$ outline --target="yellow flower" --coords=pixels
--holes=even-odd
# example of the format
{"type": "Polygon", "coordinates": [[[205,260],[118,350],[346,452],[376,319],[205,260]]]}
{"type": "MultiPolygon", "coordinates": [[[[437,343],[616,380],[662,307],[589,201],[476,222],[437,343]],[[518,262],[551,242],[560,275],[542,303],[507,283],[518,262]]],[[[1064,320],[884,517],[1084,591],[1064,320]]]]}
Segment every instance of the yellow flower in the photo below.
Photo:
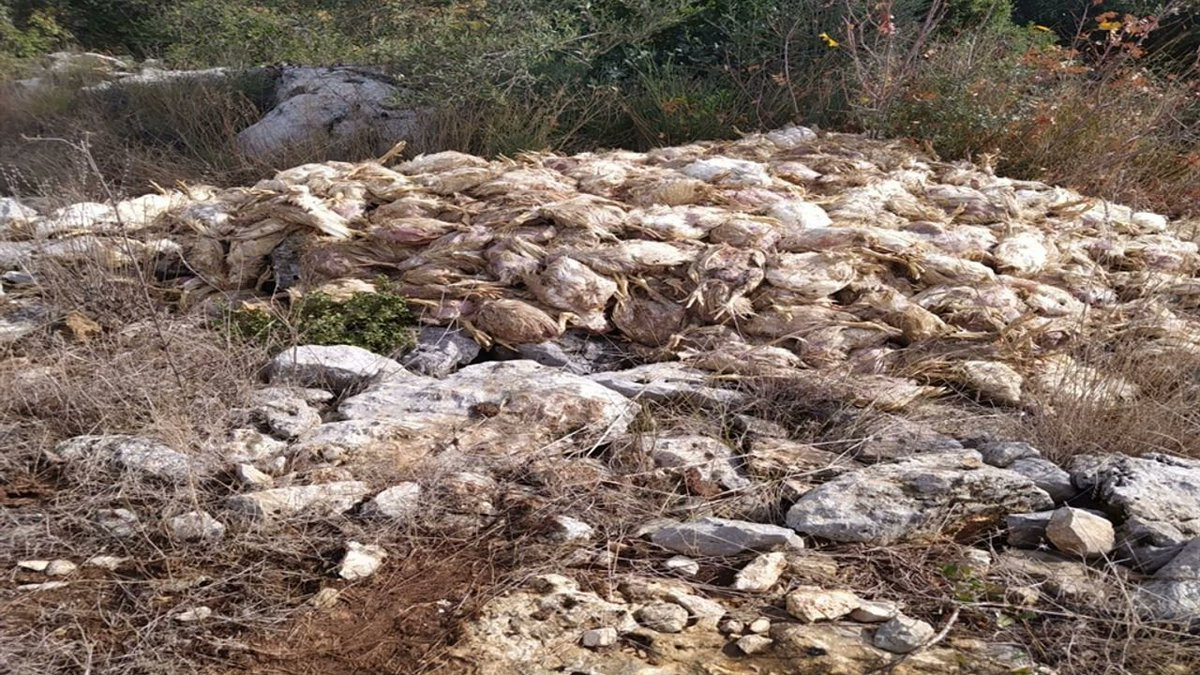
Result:
{"type": "Polygon", "coordinates": [[[1098,29],[1113,32],[1121,29],[1123,25],[1121,21],[1103,21],[1098,24],[1098,29]]]}
{"type": "Polygon", "coordinates": [[[822,32],[819,36],[825,43],[830,49],[839,47],[839,42],[833,38],[826,32],[822,32]]]}

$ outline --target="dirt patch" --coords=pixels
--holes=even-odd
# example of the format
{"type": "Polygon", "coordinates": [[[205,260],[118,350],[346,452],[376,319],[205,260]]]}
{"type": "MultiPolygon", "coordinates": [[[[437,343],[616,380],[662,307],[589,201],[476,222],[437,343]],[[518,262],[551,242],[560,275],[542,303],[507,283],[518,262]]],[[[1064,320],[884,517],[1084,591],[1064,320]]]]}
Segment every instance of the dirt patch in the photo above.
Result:
{"type": "MultiPolygon", "coordinates": [[[[501,589],[511,569],[483,546],[474,545],[455,551],[418,551],[368,581],[342,590],[334,607],[309,611],[283,631],[253,643],[252,655],[242,667],[254,673],[322,674],[327,673],[368,674],[399,673],[407,674],[451,672],[443,658],[447,649],[458,639],[460,622],[470,619],[479,606],[501,589]]],[[[461,664],[453,669],[461,673],[461,664]]]]}

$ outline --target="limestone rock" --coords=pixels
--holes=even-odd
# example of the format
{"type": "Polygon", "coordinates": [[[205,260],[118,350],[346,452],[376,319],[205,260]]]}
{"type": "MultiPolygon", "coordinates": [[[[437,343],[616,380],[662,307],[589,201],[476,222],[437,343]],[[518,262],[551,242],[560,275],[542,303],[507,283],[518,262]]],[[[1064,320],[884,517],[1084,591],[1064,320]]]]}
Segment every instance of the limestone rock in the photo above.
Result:
{"type": "Polygon", "coordinates": [[[382,564],[387,555],[383,549],[376,545],[365,545],[355,541],[349,541],[347,545],[342,559],[339,564],[337,572],[338,576],[349,581],[356,581],[367,577],[375,573],[382,564]]]}
{"type": "Polygon", "coordinates": [[[420,499],[422,492],[420,485],[414,482],[404,482],[388,488],[378,493],[362,506],[361,513],[364,517],[377,517],[390,519],[396,521],[405,521],[416,515],[420,509],[420,499]]]}
{"type": "Polygon", "coordinates": [[[1054,512],[1047,525],[1046,536],[1055,547],[1062,552],[1083,557],[1102,555],[1113,550],[1115,542],[1114,528],[1111,522],[1106,519],[1083,510],[1067,507],[1063,507],[1054,512]]]}
{"type": "Polygon", "coordinates": [[[46,453],[49,460],[56,463],[76,465],[84,465],[98,461],[135,475],[153,478],[172,483],[185,483],[199,475],[201,468],[198,462],[156,440],[141,437],[124,435],[95,435],[77,437],[61,442],[46,453]]]}
{"type": "Polygon", "coordinates": [[[779,551],[759,555],[741,570],[736,575],[733,588],[740,591],[763,592],[770,590],[778,581],[788,566],[787,558],[785,553],[779,551]]]}
{"type": "Polygon", "coordinates": [[[921,455],[892,464],[876,465],[844,474],[807,492],[788,511],[787,524],[798,532],[844,542],[889,543],[913,534],[955,523],[955,519],[983,515],[1001,516],[1010,511],[1027,511],[1052,506],[1050,497],[1026,478],[1009,471],[983,465],[977,452],[964,450],[921,455]]]}
{"type": "Polygon", "coordinates": [[[140,523],[136,514],[126,508],[100,510],[96,513],[95,521],[98,526],[110,535],[118,539],[129,539],[137,534],[140,523]]]}
{"type": "Polygon", "coordinates": [[[1074,484],[1102,504],[1120,525],[1116,532],[1124,557],[1131,559],[1146,571],[1154,571],[1187,542],[1200,536],[1200,461],[1155,453],[1148,453],[1140,457],[1087,455],[1076,456],[1068,467],[1074,484]]]}
{"type": "Polygon", "coordinates": [[[587,523],[572,517],[563,515],[559,515],[552,518],[556,526],[555,538],[565,542],[580,541],[585,541],[593,537],[595,533],[595,529],[587,523]]]}
{"type": "Polygon", "coordinates": [[[251,464],[237,464],[234,469],[234,476],[239,483],[246,486],[263,488],[268,487],[272,484],[274,480],[272,476],[260,470],[251,464]]]}
{"type": "Polygon", "coordinates": [[[321,484],[293,486],[276,488],[229,497],[224,501],[227,508],[255,519],[267,519],[305,514],[328,516],[346,512],[360,501],[368,492],[366,484],[356,481],[343,481],[321,484]]]}
{"type": "Polygon", "coordinates": [[[902,615],[897,615],[880,626],[876,631],[873,638],[873,644],[877,647],[893,653],[908,653],[914,651],[934,636],[935,632],[932,626],[926,622],[902,615]]]}
{"type": "Polygon", "coordinates": [[[678,633],[686,627],[688,619],[688,611],[676,604],[660,602],[647,605],[637,610],[634,615],[638,623],[654,631],[665,633],[678,633]]]}
{"type": "Polygon", "coordinates": [[[398,420],[371,419],[339,421],[322,424],[299,437],[291,446],[293,456],[306,458],[316,461],[336,463],[349,463],[372,458],[405,459],[418,459],[453,435],[465,424],[466,420],[456,416],[432,414],[415,414],[398,420]]]}
{"type": "Polygon", "coordinates": [[[584,647],[595,649],[615,645],[618,638],[618,633],[616,629],[612,627],[605,627],[603,628],[585,630],[581,637],[581,642],[584,647]]]}
{"type": "Polygon", "coordinates": [[[320,425],[322,421],[320,413],[309,405],[307,401],[296,392],[282,387],[271,387],[256,391],[251,397],[250,413],[255,422],[264,426],[276,438],[283,440],[294,439],[320,425]]]}
{"type": "Polygon", "coordinates": [[[852,620],[863,623],[879,623],[887,621],[896,616],[899,612],[898,608],[895,604],[890,602],[868,601],[863,601],[856,609],[851,612],[850,617],[852,620]]]}
{"type": "Polygon", "coordinates": [[[681,574],[685,576],[694,576],[699,573],[700,567],[698,562],[686,556],[678,555],[672,557],[665,561],[664,565],[667,570],[681,574]]]}
{"type": "Polygon", "coordinates": [[[729,556],[748,550],[756,551],[798,549],[803,547],[803,541],[787,528],[772,525],[710,517],[693,522],[663,524],[653,531],[650,536],[652,542],[661,547],[687,556],[729,556]]]}
{"type": "Polygon", "coordinates": [[[483,415],[491,423],[519,420],[522,431],[557,437],[586,430],[605,438],[612,438],[624,432],[635,413],[635,404],[624,396],[584,378],[523,360],[519,361],[487,362],[467,367],[444,379],[438,379],[413,376],[388,378],[343,402],[338,411],[342,418],[348,420],[403,420],[413,415],[428,414],[455,416],[466,419],[479,415],[486,408],[494,409],[483,415]],[[539,420],[535,430],[529,429],[528,420],[539,420]]]}
{"type": "Polygon", "coordinates": [[[901,416],[888,414],[867,419],[856,433],[857,437],[852,449],[852,456],[860,461],[869,463],[904,459],[929,453],[949,453],[962,450],[961,442],[938,431],[926,423],[901,416]]]}
{"type": "Polygon", "coordinates": [[[654,363],[635,367],[627,370],[601,373],[590,375],[589,379],[632,399],[664,403],[673,402],[726,409],[745,402],[745,396],[737,391],[715,387],[710,382],[710,376],[708,372],[676,363],[654,363]]]}
{"type": "Polygon", "coordinates": [[[181,622],[193,622],[202,621],[211,617],[213,613],[212,608],[205,606],[198,606],[178,613],[173,616],[174,620],[181,622]]]}
{"type": "Polygon", "coordinates": [[[405,371],[399,364],[392,360],[358,347],[346,345],[323,346],[315,345],[306,345],[291,348],[274,357],[266,369],[269,382],[319,388],[339,392],[365,384],[380,376],[400,374],[405,371]]]}
{"type": "Polygon", "coordinates": [[[193,542],[215,540],[222,538],[226,529],[225,525],[204,511],[193,511],[171,518],[167,523],[167,530],[174,539],[193,542]]]}
{"type": "Polygon", "coordinates": [[[1009,546],[1028,549],[1035,549],[1040,546],[1044,538],[1049,521],[1054,512],[1049,510],[1032,513],[1022,513],[1010,514],[1005,517],[1006,533],[1006,540],[1009,546]]]}
{"type": "Polygon", "coordinates": [[[839,619],[851,613],[862,604],[862,600],[852,592],[839,590],[827,590],[814,586],[801,586],[786,595],[786,608],[789,615],[809,623],[818,621],[839,619]]]}
{"type": "Polygon", "coordinates": [[[1021,459],[1042,457],[1040,451],[1028,443],[1011,441],[987,441],[979,444],[977,448],[984,462],[998,468],[1007,468],[1014,462],[1021,459]]]}
{"type": "Polygon", "coordinates": [[[646,435],[640,439],[641,451],[650,456],[654,461],[656,466],[675,470],[682,472],[695,470],[704,481],[715,482],[728,491],[749,486],[749,481],[738,473],[735,467],[732,450],[719,440],[704,436],[690,435],[686,436],[652,437],[646,435]]]}
{"type": "Polygon", "coordinates": [[[1154,620],[1190,623],[1200,619],[1200,539],[1193,539],[1178,554],[1138,587],[1135,594],[1135,602],[1143,615],[1154,620]]]}
{"type": "Polygon", "coordinates": [[[1077,492],[1069,474],[1051,461],[1040,458],[1022,458],[1013,461],[1007,468],[1012,471],[1028,478],[1038,487],[1045,491],[1057,503],[1065,502],[1075,496],[1077,492]]]}
{"type": "Polygon", "coordinates": [[[747,627],[750,632],[758,634],[764,634],[769,632],[771,625],[771,621],[764,617],[760,617],[751,622],[747,627]]]}
{"type": "Polygon", "coordinates": [[[475,341],[460,331],[439,327],[425,327],[418,333],[415,348],[401,358],[400,363],[403,367],[416,374],[440,378],[448,376],[460,367],[472,363],[480,353],[479,345],[475,341]]]}
{"type": "Polygon", "coordinates": [[[261,470],[271,466],[276,459],[282,457],[287,450],[288,446],[286,442],[275,439],[255,429],[240,428],[232,431],[219,449],[221,456],[228,462],[234,464],[249,464],[261,470]]]}
{"type": "Polygon", "coordinates": [[[774,641],[767,637],[755,634],[745,636],[737,640],[736,644],[740,651],[747,655],[753,655],[761,653],[770,648],[774,641]]]}
{"type": "Polygon", "coordinates": [[[236,141],[240,151],[253,157],[268,159],[296,146],[311,145],[327,146],[348,142],[358,142],[365,134],[378,141],[375,151],[380,154],[397,141],[411,136],[421,128],[421,115],[418,111],[393,108],[391,102],[399,90],[394,81],[385,75],[367,69],[350,67],[286,67],[281,71],[275,94],[278,104],[261,119],[238,133],[236,141]]]}

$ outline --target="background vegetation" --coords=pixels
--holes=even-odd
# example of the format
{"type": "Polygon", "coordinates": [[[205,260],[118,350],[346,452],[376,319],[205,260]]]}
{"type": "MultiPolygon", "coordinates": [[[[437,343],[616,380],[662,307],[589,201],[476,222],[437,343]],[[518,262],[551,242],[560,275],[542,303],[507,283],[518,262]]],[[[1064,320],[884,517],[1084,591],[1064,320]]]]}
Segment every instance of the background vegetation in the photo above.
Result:
{"type": "MultiPolygon", "coordinates": [[[[742,131],[797,122],[827,128],[916,138],[946,158],[981,158],[1010,175],[1048,180],[1176,214],[1200,200],[1200,2],[1196,0],[651,0],[261,0],[252,4],[227,0],[0,0],[0,61],[12,75],[26,71],[40,53],[70,47],[165,61],[177,67],[250,66],[275,63],[372,64],[398,75],[409,85],[403,102],[431,107],[437,120],[431,137],[415,142],[415,150],[452,147],[487,154],[546,148],[570,150],[619,146],[634,148],[733,136],[742,131]]],[[[176,110],[165,110],[163,128],[193,130],[149,135],[141,124],[113,131],[113,145],[163,147],[182,156],[180,178],[231,181],[267,169],[239,162],[226,141],[270,101],[258,89],[235,89],[207,96],[221,113],[203,125],[180,123],[176,110]]],[[[57,94],[0,111],[0,143],[43,128],[89,130],[103,143],[108,109],[80,124],[81,112],[112,103],[81,104],[73,95],[57,94]]]]}

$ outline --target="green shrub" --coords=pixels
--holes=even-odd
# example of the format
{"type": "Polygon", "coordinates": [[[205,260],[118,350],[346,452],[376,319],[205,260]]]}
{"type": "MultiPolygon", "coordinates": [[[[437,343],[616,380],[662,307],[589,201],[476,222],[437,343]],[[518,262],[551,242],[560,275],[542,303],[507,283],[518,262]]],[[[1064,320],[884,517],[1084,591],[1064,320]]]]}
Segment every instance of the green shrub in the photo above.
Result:
{"type": "Polygon", "coordinates": [[[296,344],[351,345],[363,348],[378,354],[387,355],[410,349],[415,341],[414,320],[403,297],[385,290],[375,293],[356,293],[346,300],[338,301],[323,293],[309,293],[282,312],[257,305],[229,310],[227,321],[230,334],[237,339],[264,344],[274,350],[296,344]]]}

